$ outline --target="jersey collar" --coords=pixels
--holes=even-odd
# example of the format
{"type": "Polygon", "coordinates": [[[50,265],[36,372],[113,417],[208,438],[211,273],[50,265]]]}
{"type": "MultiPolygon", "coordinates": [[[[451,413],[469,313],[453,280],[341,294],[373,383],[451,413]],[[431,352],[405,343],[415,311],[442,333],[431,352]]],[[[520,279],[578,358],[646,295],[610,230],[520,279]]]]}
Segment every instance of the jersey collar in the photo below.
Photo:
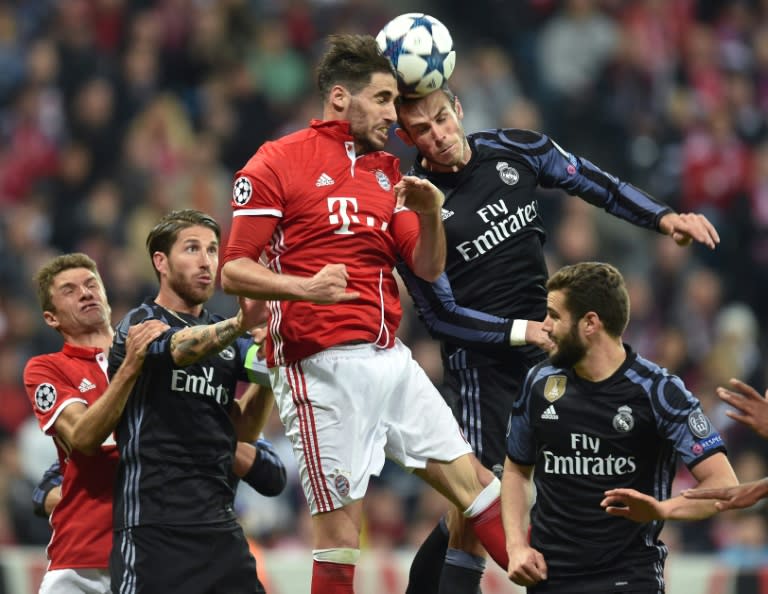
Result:
{"type": "Polygon", "coordinates": [[[71,343],[65,343],[62,349],[62,352],[70,357],[82,359],[92,360],[98,356],[98,355],[105,354],[103,350],[97,347],[75,345],[71,343]]]}

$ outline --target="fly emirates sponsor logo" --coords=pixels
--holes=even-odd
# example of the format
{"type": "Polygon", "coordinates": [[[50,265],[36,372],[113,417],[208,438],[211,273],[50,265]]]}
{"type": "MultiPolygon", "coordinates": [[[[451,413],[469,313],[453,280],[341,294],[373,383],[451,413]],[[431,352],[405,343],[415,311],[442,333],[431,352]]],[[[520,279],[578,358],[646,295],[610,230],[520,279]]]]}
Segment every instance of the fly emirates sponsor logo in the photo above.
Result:
{"type": "Polygon", "coordinates": [[[494,203],[489,203],[475,212],[489,227],[474,239],[460,243],[455,247],[464,260],[468,262],[476,259],[493,249],[533,222],[537,216],[537,201],[532,201],[528,204],[519,207],[511,213],[503,198],[494,203]]]}
{"type": "Polygon", "coordinates": [[[202,397],[212,398],[222,405],[227,405],[230,399],[230,395],[226,388],[220,385],[217,386],[213,385],[213,377],[214,371],[212,367],[202,367],[202,376],[189,373],[182,369],[177,369],[173,370],[171,378],[171,391],[202,397]]]}
{"type": "Polygon", "coordinates": [[[601,442],[600,438],[590,436],[586,434],[572,433],[570,437],[572,454],[568,455],[558,455],[546,449],[542,453],[544,460],[544,472],[548,474],[563,475],[594,476],[616,476],[634,473],[637,468],[635,456],[616,456],[612,455],[600,456],[600,450],[601,442]]]}

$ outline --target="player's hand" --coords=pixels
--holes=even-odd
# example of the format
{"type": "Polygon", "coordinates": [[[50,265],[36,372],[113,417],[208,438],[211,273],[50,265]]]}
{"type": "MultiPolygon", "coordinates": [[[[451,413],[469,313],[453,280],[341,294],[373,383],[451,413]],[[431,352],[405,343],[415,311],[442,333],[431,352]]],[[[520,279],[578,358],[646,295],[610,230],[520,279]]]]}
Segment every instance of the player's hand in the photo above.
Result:
{"type": "Polygon", "coordinates": [[[303,288],[306,295],[305,299],[312,302],[322,304],[326,304],[349,301],[359,298],[360,293],[356,291],[348,291],[347,287],[349,276],[345,264],[327,264],[317,273],[312,278],[302,280],[303,288]]]}
{"type": "Polygon", "coordinates": [[[267,335],[267,328],[262,326],[250,330],[249,333],[253,339],[255,344],[259,345],[257,352],[257,357],[260,361],[267,357],[266,356],[265,342],[267,335]]]}
{"type": "Polygon", "coordinates": [[[750,428],[763,438],[768,439],[768,389],[764,398],[754,388],[735,378],[728,381],[734,390],[723,387],[717,387],[716,393],[721,400],[732,406],[735,410],[727,410],[726,415],[750,428]]]}
{"type": "Polygon", "coordinates": [[[149,344],[171,327],[160,320],[151,319],[141,323],[131,326],[128,331],[125,345],[126,353],[124,365],[133,365],[136,370],[140,369],[143,363],[149,344]]]}
{"type": "Polygon", "coordinates": [[[242,328],[248,331],[267,322],[268,318],[267,302],[263,300],[257,300],[239,296],[238,300],[240,307],[240,323],[242,328]]]}
{"type": "Polygon", "coordinates": [[[694,240],[705,245],[713,250],[720,242],[720,238],[714,226],[704,215],[695,213],[668,213],[662,217],[659,223],[660,230],[667,235],[670,235],[679,246],[687,246],[694,240]]]}
{"type": "Polygon", "coordinates": [[[749,507],[755,504],[768,495],[768,477],[760,480],[729,487],[717,488],[687,489],[682,491],[680,494],[689,499],[716,499],[715,506],[719,511],[724,511],[734,509],[741,509],[749,507]]]}
{"type": "Polygon", "coordinates": [[[419,214],[430,215],[440,211],[445,199],[444,194],[433,184],[430,181],[413,176],[404,176],[394,187],[396,199],[396,207],[400,208],[404,206],[419,214]]]}
{"type": "Polygon", "coordinates": [[[547,566],[543,556],[539,551],[527,545],[522,546],[508,547],[508,551],[509,562],[507,575],[509,579],[516,584],[527,587],[547,579],[547,566]]]}
{"type": "Polygon", "coordinates": [[[658,500],[653,497],[633,489],[626,488],[610,489],[604,492],[604,498],[599,505],[609,514],[628,519],[640,523],[645,523],[657,520],[664,519],[662,506],[658,500]]]}
{"type": "Polygon", "coordinates": [[[543,322],[528,320],[526,327],[526,343],[535,345],[547,352],[551,351],[554,347],[554,344],[551,339],[549,334],[543,330],[543,322]]]}

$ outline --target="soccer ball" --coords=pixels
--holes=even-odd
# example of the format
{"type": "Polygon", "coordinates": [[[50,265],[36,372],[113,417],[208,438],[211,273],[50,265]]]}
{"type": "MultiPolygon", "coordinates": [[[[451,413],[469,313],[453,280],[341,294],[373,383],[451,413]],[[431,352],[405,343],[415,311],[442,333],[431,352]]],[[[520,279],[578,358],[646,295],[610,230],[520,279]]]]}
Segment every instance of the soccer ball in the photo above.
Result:
{"type": "Polygon", "coordinates": [[[455,53],[451,36],[447,28],[435,18],[422,13],[407,13],[399,16],[388,22],[377,35],[376,40],[382,53],[388,57],[396,69],[398,77],[398,85],[401,95],[411,98],[424,96],[439,88],[452,74],[455,63],[455,53]]]}

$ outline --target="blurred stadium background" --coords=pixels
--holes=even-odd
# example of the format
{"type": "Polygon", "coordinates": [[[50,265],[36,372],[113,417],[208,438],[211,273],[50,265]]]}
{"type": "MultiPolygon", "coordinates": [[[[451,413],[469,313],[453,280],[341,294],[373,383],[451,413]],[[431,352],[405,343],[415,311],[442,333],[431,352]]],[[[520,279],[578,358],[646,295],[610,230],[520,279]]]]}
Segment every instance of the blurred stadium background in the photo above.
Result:
{"type": "MultiPolygon", "coordinates": [[[[728,421],[713,389],[735,376],[765,390],[768,298],[768,0],[476,0],[469,2],[382,0],[6,0],[0,3],[0,578],[0,594],[36,593],[50,528],[31,513],[30,490],[54,457],[52,445],[40,434],[23,390],[21,372],[29,356],[60,348],[59,337],[43,325],[30,279],[40,263],[58,252],[80,250],[99,262],[117,321],[131,305],[155,291],[154,276],[143,246],[147,230],[161,214],[174,207],[196,207],[215,215],[227,230],[232,175],[264,141],[300,127],[321,113],[311,76],[326,33],[347,31],[375,34],[389,19],[403,12],[424,11],[445,22],[454,37],[458,64],[450,82],[464,104],[467,131],[496,126],[541,129],[565,147],[685,211],[703,212],[718,226],[723,242],[716,251],[677,248],[670,239],[635,229],[559,192],[541,191],[540,205],[551,231],[546,251],[552,268],[583,259],[603,259],[621,267],[631,287],[633,319],[626,337],[639,351],[685,378],[725,436],[734,466],[743,482],[765,476],[768,444],[728,421]]],[[[668,525],[670,594],[748,594],[766,591],[763,568],[768,567],[768,525],[764,506],[699,523],[668,525]]],[[[442,512],[446,503],[399,469],[388,466],[372,486],[366,508],[365,545],[359,580],[361,594],[401,593],[411,553],[442,512]]],[[[310,566],[305,505],[293,471],[287,493],[269,500],[242,489],[236,503],[246,531],[264,555],[264,568],[276,594],[308,592],[310,566]]],[[[439,387],[442,381],[439,354],[407,303],[401,334],[439,387]]],[[[292,458],[275,415],[266,431],[290,464],[292,458]]],[[[483,585],[486,593],[518,591],[492,570],[483,585]]],[[[218,293],[210,307],[225,312],[234,310],[234,300],[218,293]]],[[[413,155],[393,136],[390,148],[408,165],[413,155]]],[[[690,483],[682,469],[677,478],[680,488],[690,483]]]]}

